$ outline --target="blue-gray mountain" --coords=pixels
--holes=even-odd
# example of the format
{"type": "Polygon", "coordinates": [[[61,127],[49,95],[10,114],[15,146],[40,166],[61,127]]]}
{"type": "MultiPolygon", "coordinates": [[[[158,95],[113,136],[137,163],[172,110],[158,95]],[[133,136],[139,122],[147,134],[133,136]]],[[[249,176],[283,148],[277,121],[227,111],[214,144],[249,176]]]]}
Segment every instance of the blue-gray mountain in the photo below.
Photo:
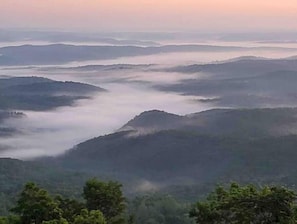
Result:
{"type": "Polygon", "coordinates": [[[28,45],[4,47],[0,48],[0,65],[4,66],[23,65],[44,65],[63,64],[74,61],[97,60],[113,59],[123,57],[127,57],[149,55],[164,53],[185,52],[221,52],[240,51],[245,52],[253,50],[273,51],[281,51],[296,52],[296,49],[292,48],[272,47],[267,47],[251,48],[245,47],[223,46],[201,45],[167,45],[155,47],[125,46],[81,46],[61,44],[53,44],[51,45],[28,45]]]}
{"type": "Polygon", "coordinates": [[[197,78],[184,79],[177,83],[173,84],[164,84],[155,86],[158,90],[173,92],[177,92],[181,94],[199,96],[198,102],[207,103],[215,107],[255,108],[276,107],[297,107],[297,93],[296,89],[297,79],[297,61],[294,57],[285,59],[251,59],[253,58],[235,60],[221,63],[201,65],[196,65],[182,66],[165,69],[165,71],[171,72],[188,73],[197,74],[197,78]]]}
{"type": "Polygon", "coordinates": [[[0,109],[5,110],[47,110],[54,109],[60,106],[68,106],[72,105],[75,101],[79,99],[90,98],[94,94],[100,92],[107,91],[99,87],[87,84],[74,82],[67,82],[55,81],[50,79],[39,77],[17,77],[15,78],[4,78],[0,79],[0,109]]]}
{"type": "Polygon", "coordinates": [[[98,174],[103,174],[117,178],[124,182],[134,180],[146,180],[163,186],[168,184],[172,185],[197,184],[203,185],[207,183],[227,182],[233,180],[266,183],[270,182],[291,183],[297,179],[294,162],[297,157],[297,140],[296,133],[297,109],[280,108],[278,109],[212,110],[185,116],[180,116],[159,111],[153,111],[145,112],[130,121],[114,134],[98,137],[82,143],[66,153],[49,161],[65,168],[98,174]]]}

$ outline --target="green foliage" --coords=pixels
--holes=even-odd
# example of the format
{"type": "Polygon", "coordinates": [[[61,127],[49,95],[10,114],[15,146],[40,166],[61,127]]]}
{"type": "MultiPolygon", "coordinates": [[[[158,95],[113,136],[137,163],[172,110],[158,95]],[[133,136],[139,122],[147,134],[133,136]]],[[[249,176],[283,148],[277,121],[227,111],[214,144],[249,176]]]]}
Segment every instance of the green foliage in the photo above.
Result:
{"type": "Polygon", "coordinates": [[[121,190],[122,185],[117,182],[110,181],[108,182],[103,182],[96,179],[91,179],[86,182],[83,191],[83,195],[86,201],[86,206],[88,210],[100,210],[104,215],[104,216],[108,222],[116,217],[121,216],[124,211],[126,206],[125,203],[125,199],[121,190]]]}
{"type": "Polygon", "coordinates": [[[0,224],[20,224],[20,218],[17,216],[9,216],[5,217],[0,217],[0,224]]]}
{"type": "Polygon", "coordinates": [[[226,223],[235,224],[248,224],[252,223],[259,224],[287,224],[296,223],[295,214],[296,207],[295,202],[296,198],[296,194],[292,191],[282,187],[265,187],[258,190],[252,185],[242,187],[235,183],[230,186],[229,190],[222,187],[217,187],[214,193],[209,196],[206,201],[199,202],[191,209],[190,214],[191,217],[195,218],[197,224],[222,224],[226,223]]]}
{"type": "Polygon", "coordinates": [[[31,181],[35,183],[42,188],[47,189],[51,195],[56,195],[58,194],[64,197],[68,197],[82,200],[81,192],[85,182],[91,175],[83,173],[75,172],[68,171],[57,167],[49,166],[44,165],[39,162],[27,161],[22,161],[14,159],[6,159],[2,158],[0,161],[0,215],[6,216],[10,214],[9,212],[11,208],[15,206],[16,200],[16,195],[21,192],[23,187],[27,182],[31,181]]]}
{"type": "Polygon", "coordinates": [[[68,224],[67,220],[66,220],[62,218],[61,219],[57,219],[48,221],[43,221],[42,224],[68,224]]]}
{"type": "Polygon", "coordinates": [[[20,216],[21,222],[23,224],[29,224],[33,223],[36,224],[40,224],[45,221],[56,219],[60,219],[62,211],[59,209],[58,205],[50,196],[46,190],[40,188],[33,183],[27,183],[24,188],[24,189],[21,193],[16,206],[11,210],[20,216]]]}
{"type": "Polygon", "coordinates": [[[58,196],[54,199],[57,201],[58,205],[62,212],[62,217],[72,223],[77,215],[80,214],[81,210],[85,208],[85,205],[82,203],[75,200],[66,198],[62,198],[61,196],[58,196]]]}
{"type": "MultiPolygon", "coordinates": [[[[103,214],[100,210],[95,208],[96,207],[101,208],[107,215],[109,224],[118,224],[127,223],[124,215],[124,211],[126,207],[125,202],[125,198],[123,197],[121,189],[122,185],[116,182],[101,182],[95,179],[92,179],[87,182],[84,191],[84,195],[87,200],[87,205],[89,205],[89,210],[86,209],[84,204],[76,200],[64,198],[58,196],[53,199],[46,190],[39,188],[36,184],[31,182],[26,184],[17,201],[16,206],[11,210],[19,216],[20,224],[66,224],[70,223],[85,224],[105,224],[106,220],[103,214]]],[[[19,223],[17,222],[9,222],[8,217],[4,217],[0,220],[0,224],[13,223],[19,223]]]]}
{"type": "Polygon", "coordinates": [[[132,201],[130,208],[131,212],[134,216],[135,222],[138,224],[151,224],[155,223],[170,224],[189,224],[193,221],[189,218],[188,213],[189,208],[186,204],[182,204],[176,201],[173,197],[167,196],[159,197],[161,196],[145,196],[143,197],[139,197],[132,201]]]}
{"type": "Polygon", "coordinates": [[[101,211],[97,210],[93,210],[89,212],[87,209],[83,209],[81,212],[81,214],[76,217],[74,223],[72,224],[106,224],[106,221],[101,211]]]}
{"type": "Polygon", "coordinates": [[[187,204],[182,204],[178,202],[171,196],[162,196],[154,195],[150,196],[138,197],[129,203],[129,212],[125,213],[126,203],[121,191],[121,185],[117,182],[102,182],[95,179],[90,179],[86,184],[84,188],[84,196],[86,199],[86,206],[82,203],[72,199],[63,198],[59,195],[54,199],[50,196],[46,190],[40,188],[33,183],[26,184],[17,201],[17,206],[11,210],[20,216],[14,216],[0,217],[0,224],[192,224],[195,222],[201,224],[290,224],[297,223],[297,207],[296,202],[297,196],[295,192],[283,187],[264,187],[259,189],[252,185],[240,186],[235,183],[231,184],[227,189],[221,186],[217,187],[215,191],[209,195],[206,200],[197,202],[192,208],[187,204]]]}

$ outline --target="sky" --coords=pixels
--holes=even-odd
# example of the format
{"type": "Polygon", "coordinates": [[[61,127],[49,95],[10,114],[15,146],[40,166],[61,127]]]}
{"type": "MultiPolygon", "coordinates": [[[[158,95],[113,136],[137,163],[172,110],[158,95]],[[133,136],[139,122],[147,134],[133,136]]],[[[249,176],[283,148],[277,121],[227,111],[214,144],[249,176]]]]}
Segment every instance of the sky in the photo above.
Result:
{"type": "Polygon", "coordinates": [[[0,10],[0,27],[5,28],[34,28],[45,29],[68,30],[111,31],[205,31],[209,32],[220,31],[228,31],[232,32],[237,31],[297,31],[297,0],[0,0],[1,5],[0,10]]]}

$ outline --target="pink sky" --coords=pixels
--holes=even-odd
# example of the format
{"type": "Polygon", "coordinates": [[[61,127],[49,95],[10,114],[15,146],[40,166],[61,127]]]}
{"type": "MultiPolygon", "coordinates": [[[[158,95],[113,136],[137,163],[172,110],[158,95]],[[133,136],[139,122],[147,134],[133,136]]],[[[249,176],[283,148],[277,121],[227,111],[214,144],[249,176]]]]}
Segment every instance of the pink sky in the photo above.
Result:
{"type": "Polygon", "coordinates": [[[297,31],[297,0],[1,0],[0,15],[0,26],[4,28],[7,27],[30,28],[48,28],[73,30],[78,29],[100,31],[100,30],[111,31],[142,31],[151,30],[159,31],[163,30],[168,31],[181,31],[185,30],[194,31],[204,30],[205,31],[249,31],[276,30],[297,31]]]}

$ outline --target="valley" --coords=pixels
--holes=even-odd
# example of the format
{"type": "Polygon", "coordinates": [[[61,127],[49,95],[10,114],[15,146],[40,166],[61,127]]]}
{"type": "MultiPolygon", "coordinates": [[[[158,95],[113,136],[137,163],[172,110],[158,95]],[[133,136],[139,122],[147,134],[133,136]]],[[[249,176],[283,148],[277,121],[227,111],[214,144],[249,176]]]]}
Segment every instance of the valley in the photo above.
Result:
{"type": "Polygon", "coordinates": [[[49,190],[51,194],[56,194],[81,200],[80,190],[88,179],[95,177],[105,181],[114,180],[122,182],[124,193],[129,200],[148,195],[156,200],[170,194],[178,202],[181,210],[209,193],[220,183],[224,185],[235,181],[242,184],[267,185],[285,185],[294,190],[297,179],[294,166],[296,157],[297,133],[297,108],[296,93],[297,70],[296,49],[285,47],[238,47],[199,45],[171,45],[143,47],[135,46],[95,46],[55,44],[40,46],[28,45],[1,48],[0,89],[1,110],[0,125],[0,166],[1,172],[0,185],[1,199],[0,214],[7,214],[9,209],[15,202],[15,197],[25,183],[32,181],[49,190]],[[273,59],[266,56],[275,55],[273,59]]]}

